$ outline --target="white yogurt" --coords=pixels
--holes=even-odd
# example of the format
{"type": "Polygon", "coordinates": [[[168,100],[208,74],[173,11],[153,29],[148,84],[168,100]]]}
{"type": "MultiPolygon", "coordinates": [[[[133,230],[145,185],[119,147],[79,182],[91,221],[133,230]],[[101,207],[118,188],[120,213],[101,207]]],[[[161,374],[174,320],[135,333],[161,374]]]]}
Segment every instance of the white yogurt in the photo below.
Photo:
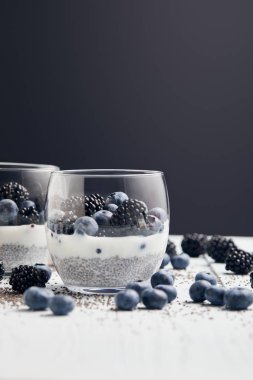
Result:
{"type": "Polygon", "coordinates": [[[46,227],[46,234],[49,252],[54,256],[61,258],[80,257],[78,258],[90,259],[98,257],[102,259],[108,259],[117,256],[121,258],[129,258],[137,256],[141,253],[144,255],[151,255],[158,254],[165,251],[167,243],[169,230],[169,224],[168,221],[164,224],[164,228],[163,232],[154,234],[149,236],[137,236],[115,237],[97,237],[85,235],[77,235],[79,234],[70,235],[56,234],[46,227]]]}
{"type": "Polygon", "coordinates": [[[45,225],[37,225],[33,224],[33,225],[9,226],[0,226],[0,245],[6,244],[10,244],[29,247],[34,245],[40,247],[46,247],[47,243],[45,233],[45,225]]]}

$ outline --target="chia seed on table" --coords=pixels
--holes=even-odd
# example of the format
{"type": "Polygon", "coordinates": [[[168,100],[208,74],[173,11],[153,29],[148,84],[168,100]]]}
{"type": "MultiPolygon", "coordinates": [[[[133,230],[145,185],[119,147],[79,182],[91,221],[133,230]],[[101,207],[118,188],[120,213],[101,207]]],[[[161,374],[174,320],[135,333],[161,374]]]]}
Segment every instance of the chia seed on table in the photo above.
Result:
{"type": "Polygon", "coordinates": [[[66,286],[87,287],[123,287],[127,285],[127,283],[137,281],[147,281],[151,276],[159,267],[163,256],[163,252],[158,253],[160,254],[140,256],[136,256],[129,258],[124,258],[117,256],[103,259],[100,257],[86,259],[78,257],[62,258],[55,256],[53,260],[56,268],[61,278],[66,286]]]}
{"type": "Polygon", "coordinates": [[[16,267],[20,265],[33,265],[36,263],[43,263],[47,264],[49,260],[49,255],[46,247],[39,247],[34,245],[30,246],[11,244],[2,244],[0,247],[0,261],[2,261],[6,272],[10,272],[12,268],[16,267]]]}

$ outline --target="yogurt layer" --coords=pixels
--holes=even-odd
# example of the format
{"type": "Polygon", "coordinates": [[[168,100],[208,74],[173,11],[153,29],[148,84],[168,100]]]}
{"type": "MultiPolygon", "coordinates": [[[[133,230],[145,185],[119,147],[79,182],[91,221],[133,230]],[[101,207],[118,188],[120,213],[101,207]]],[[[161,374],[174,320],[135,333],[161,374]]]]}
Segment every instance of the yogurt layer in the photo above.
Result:
{"type": "Polygon", "coordinates": [[[10,244],[29,247],[34,245],[38,247],[46,247],[47,243],[45,233],[45,225],[38,225],[34,224],[32,225],[10,226],[0,226],[0,245],[5,245],[10,244]]]}
{"type": "Polygon", "coordinates": [[[106,237],[98,237],[86,235],[80,235],[76,234],[72,235],[56,234],[46,227],[46,234],[49,252],[50,252],[52,256],[56,256],[62,259],[67,258],[76,257],[86,259],[98,258],[103,259],[108,259],[117,256],[121,258],[129,258],[142,255],[151,255],[164,253],[166,248],[169,230],[169,225],[168,221],[164,225],[164,229],[162,232],[147,236],[106,237]]]}

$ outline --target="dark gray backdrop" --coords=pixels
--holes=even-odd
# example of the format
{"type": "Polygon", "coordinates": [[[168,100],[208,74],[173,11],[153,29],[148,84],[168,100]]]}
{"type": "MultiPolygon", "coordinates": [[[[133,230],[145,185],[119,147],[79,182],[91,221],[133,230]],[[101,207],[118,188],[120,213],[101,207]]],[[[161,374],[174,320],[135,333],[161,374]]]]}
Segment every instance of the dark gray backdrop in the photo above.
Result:
{"type": "Polygon", "coordinates": [[[170,197],[172,216],[172,232],[202,231],[208,233],[252,235],[253,187],[252,171],[253,73],[253,6],[251,1],[144,1],[97,0],[67,1],[7,1],[0,0],[0,92],[1,160],[57,164],[64,168],[138,168],[165,170],[170,197]]]}

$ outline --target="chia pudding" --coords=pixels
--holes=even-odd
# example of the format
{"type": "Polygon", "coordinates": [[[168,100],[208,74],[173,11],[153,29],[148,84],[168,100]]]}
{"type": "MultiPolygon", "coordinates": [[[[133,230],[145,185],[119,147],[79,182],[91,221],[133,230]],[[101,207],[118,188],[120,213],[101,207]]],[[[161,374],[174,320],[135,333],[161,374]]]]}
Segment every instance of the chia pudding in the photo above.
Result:
{"type": "Polygon", "coordinates": [[[83,292],[87,289],[104,288],[108,289],[125,287],[130,281],[147,281],[160,266],[166,249],[169,230],[169,222],[167,214],[162,208],[156,207],[150,210],[144,202],[128,197],[124,192],[115,192],[104,198],[98,194],[91,194],[87,196],[73,196],[62,201],[58,209],[47,210],[49,215],[47,222],[46,233],[48,248],[57,271],[64,283],[69,289],[83,292]]]}

